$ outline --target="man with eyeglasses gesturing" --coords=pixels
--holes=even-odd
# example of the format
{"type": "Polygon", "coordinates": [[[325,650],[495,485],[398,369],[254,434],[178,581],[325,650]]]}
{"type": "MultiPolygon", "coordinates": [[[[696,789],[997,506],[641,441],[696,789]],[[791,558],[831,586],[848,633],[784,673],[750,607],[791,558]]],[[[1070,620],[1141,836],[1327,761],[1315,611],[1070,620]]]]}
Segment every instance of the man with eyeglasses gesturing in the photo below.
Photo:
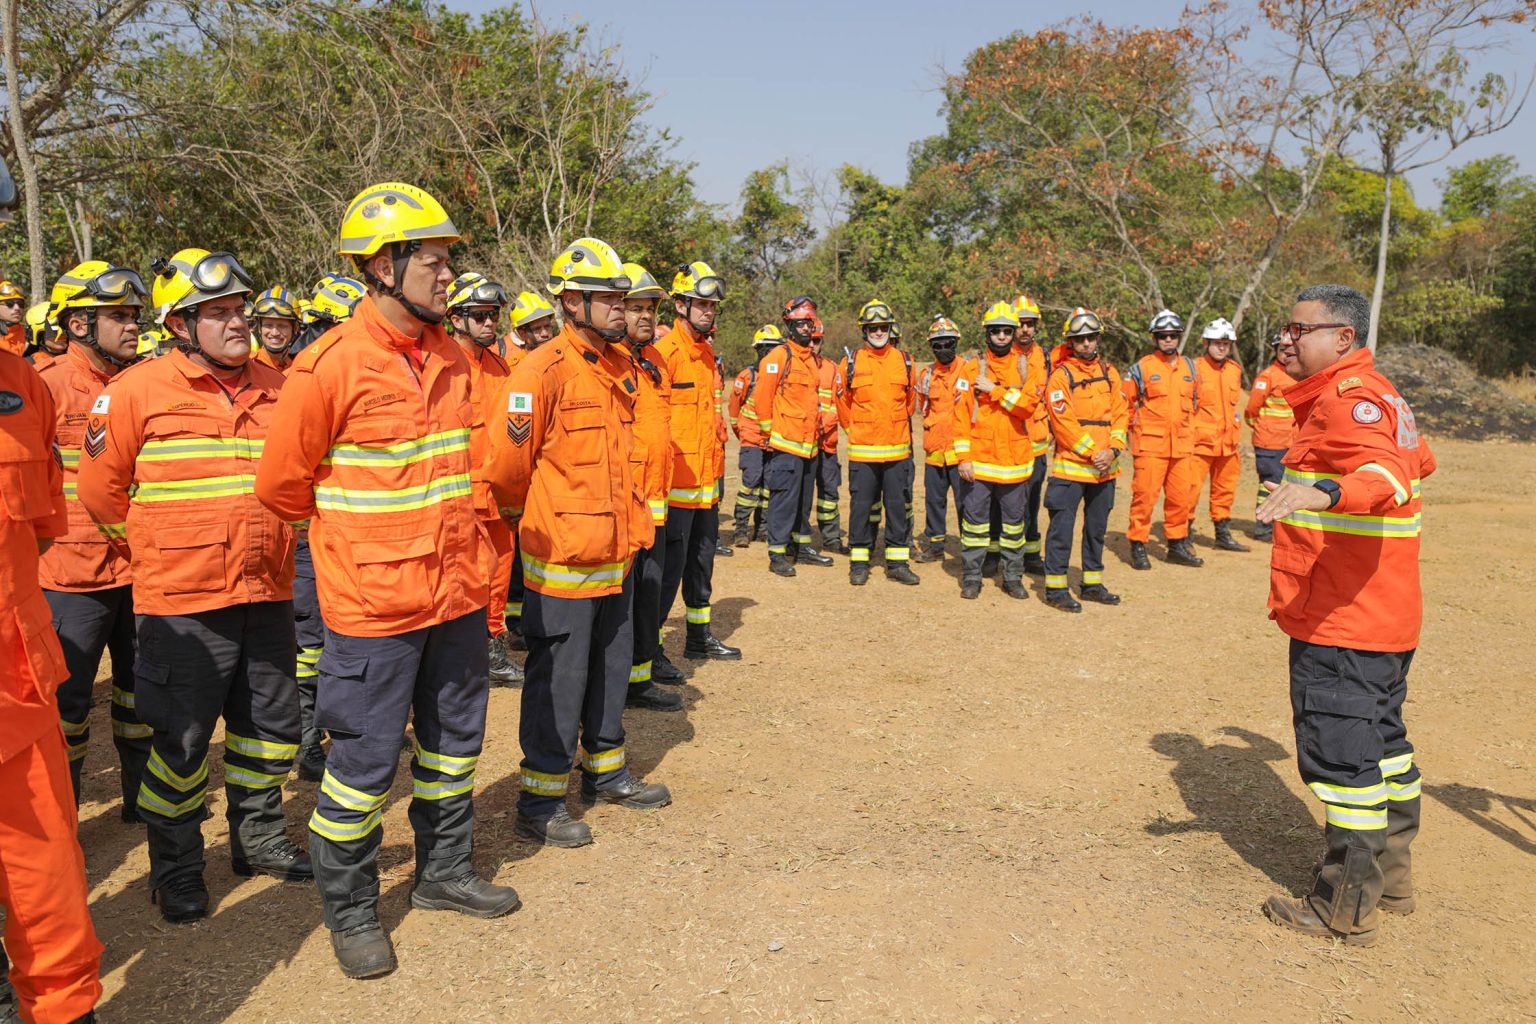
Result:
{"type": "Polygon", "coordinates": [[[1362,294],[1341,285],[1317,285],[1300,292],[1281,337],[1293,349],[1297,382],[1285,391],[1299,427],[1280,482],[1256,512],[1258,522],[1274,524],[1269,607],[1276,623],[1290,638],[1291,701],[1302,780],[1325,805],[1325,852],[1310,893],[1298,899],[1272,895],[1264,911],[1276,923],[1301,933],[1367,946],[1375,943],[1380,910],[1407,915],[1414,907],[1409,847],[1420,826],[1420,777],[1402,715],[1407,676],[1419,639],[1423,605],[1419,578],[1420,480],[1435,470],[1435,459],[1418,432],[1412,411],[1392,383],[1378,372],[1365,342],[1370,326],[1369,302],[1362,294]]]}

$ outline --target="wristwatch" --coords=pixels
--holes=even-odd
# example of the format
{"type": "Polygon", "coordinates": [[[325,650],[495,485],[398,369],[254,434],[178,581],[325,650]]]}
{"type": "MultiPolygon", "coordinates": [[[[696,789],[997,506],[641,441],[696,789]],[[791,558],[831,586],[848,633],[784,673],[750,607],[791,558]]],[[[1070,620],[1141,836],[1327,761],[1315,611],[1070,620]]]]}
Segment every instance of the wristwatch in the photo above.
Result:
{"type": "Polygon", "coordinates": [[[1313,487],[1321,491],[1329,496],[1329,503],[1327,507],[1331,509],[1338,503],[1341,497],[1341,489],[1338,483],[1334,480],[1321,480],[1314,483],[1313,487]]]}

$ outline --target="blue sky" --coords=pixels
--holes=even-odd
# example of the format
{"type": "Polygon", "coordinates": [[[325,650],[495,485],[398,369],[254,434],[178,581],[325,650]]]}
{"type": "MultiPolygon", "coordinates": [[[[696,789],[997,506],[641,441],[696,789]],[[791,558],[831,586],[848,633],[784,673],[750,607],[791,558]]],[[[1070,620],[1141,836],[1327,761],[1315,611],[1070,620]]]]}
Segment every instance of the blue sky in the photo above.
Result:
{"type": "MultiPolygon", "coordinates": [[[[653,0],[642,5],[568,0],[561,4],[535,4],[539,17],[556,26],[568,20],[587,22],[600,42],[618,47],[626,67],[656,99],[648,120],[671,130],[678,142],[675,155],[696,165],[694,177],[703,199],[733,207],[746,174],[786,157],[801,171],[828,174],[846,162],[858,165],[895,184],[905,181],[908,144],[942,129],[937,86],[943,68],[957,68],[975,47],[1018,30],[1034,31],[1077,13],[1090,13],[1113,24],[1173,25],[1185,0],[1102,0],[1089,6],[974,0],[962,4],[919,0],[754,3],[653,0]]],[[[1420,203],[1433,204],[1440,193],[1432,180],[1463,161],[1499,152],[1515,154],[1526,173],[1536,174],[1536,103],[1533,99],[1515,123],[1494,138],[1469,144],[1446,163],[1410,176],[1420,203]]],[[[1516,75],[1523,86],[1536,68],[1536,33],[1521,31],[1488,69],[1516,75]]],[[[449,7],[479,12],[504,4],[480,0],[450,0],[449,7]]]]}

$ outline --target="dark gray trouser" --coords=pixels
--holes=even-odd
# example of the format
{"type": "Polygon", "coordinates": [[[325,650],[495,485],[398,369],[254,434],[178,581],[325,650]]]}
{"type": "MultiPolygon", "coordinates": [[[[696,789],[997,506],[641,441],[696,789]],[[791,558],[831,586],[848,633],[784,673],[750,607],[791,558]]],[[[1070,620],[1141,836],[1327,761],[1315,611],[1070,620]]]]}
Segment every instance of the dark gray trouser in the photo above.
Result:
{"type": "Polygon", "coordinates": [[[962,582],[977,582],[981,580],[989,543],[991,512],[994,500],[1000,510],[1000,537],[1002,580],[1007,581],[1021,581],[1023,572],[1023,525],[1026,496],[1026,482],[1022,481],[1010,484],[976,481],[970,485],[963,502],[961,521],[962,559],[962,582]]]}
{"type": "Polygon", "coordinates": [[[774,450],[767,453],[764,476],[769,495],[767,518],[767,536],[769,555],[784,554],[794,557],[800,545],[809,545],[811,541],[809,521],[814,492],[815,456],[803,457],[787,452],[774,450]]]}
{"type": "Polygon", "coordinates": [[[821,543],[824,548],[835,548],[842,540],[839,504],[839,490],[841,482],[841,468],[836,451],[819,450],[815,457],[816,520],[821,543]]]}
{"type": "Polygon", "coordinates": [[[476,765],[483,744],[489,684],[484,607],[446,622],[387,637],[354,637],[328,630],[320,664],[316,721],[331,737],[331,746],[310,825],[310,851],[329,929],[341,931],[375,922],[379,885],[376,858],[382,842],[381,814],[397,771],[407,718],[412,721],[416,744],[410,767],[413,785],[409,816],[415,838],[415,868],[418,880],[447,881],[470,872],[474,821],[473,792],[476,765]]]}
{"type": "Polygon", "coordinates": [[[761,524],[767,505],[767,491],[763,484],[764,460],[765,453],[763,449],[744,444],[740,449],[738,462],[740,473],[740,481],[734,511],[734,527],[737,537],[748,537],[753,523],[761,524]]]}
{"type": "Polygon", "coordinates": [[[971,485],[959,475],[958,465],[948,466],[925,464],[925,543],[935,547],[942,547],[946,539],[948,496],[953,491],[957,522],[962,515],[965,496],[971,485]]]}
{"type": "Polygon", "coordinates": [[[1039,523],[1039,514],[1049,474],[1048,459],[1044,453],[1035,458],[1031,474],[1026,484],[1025,535],[1024,553],[1039,555],[1043,549],[1042,532],[1039,523]]]}
{"type": "MultiPolygon", "coordinates": [[[[658,629],[668,619],[680,589],[685,603],[685,610],[696,617],[700,614],[707,615],[711,604],[713,568],[718,547],[718,504],[702,510],[669,505],[665,530],[665,559],[663,564],[658,629]]],[[[533,596],[531,590],[525,595],[525,619],[527,601],[533,596]]],[[[662,544],[659,537],[655,545],[662,544]]]]}
{"type": "Polygon", "coordinates": [[[318,672],[317,665],[324,647],[324,625],[319,607],[314,566],[308,540],[307,536],[298,538],[295,555],[294,606],[297,653],[296,675],[301,715],[301,748],[319,747],[323,734],[314,722],[318,672]]]}
{"type": "Polygon", "coordinates": [[[1052,477],[1047,484],[1044,505],[1050,515],[1044,546],[1045,580],[1047,589],[1065,589],[1068,585],[1068,572],[1079,503],[1083,506],[1084,515],[1081,544],[1083,586],[1103,585],[1103,552],[1108,520],[1115,498],[1115,480],[1089,483],[1052,477]]]}
{"type": "Polygon", "coordinates": [[[281,791],[298,749],[300,726],[295,678],[295,644],[291,601],[247,603],[184,616],[139,615],[136,702],[141,720],[153,729],[152,749],[137,797],[137,809],[148,825],[151,889],[159,888],[176,875],[201,874],[204,864],[201,825],[206,816],[207,758],[211,733],[221,716],[226,726],[224,771],[233,856],[254,855],[281,835],[284,828],[281,791]]]}
{"type": "Polygon", "coordinates": [[[848,468],[850,503],[849,541],[851,561],[868,562],[875,537],[874,510],[885,509],[885,561],[888,566],[909,561],[912,529],[911,508],[914,469],[913,460],[909,457],[899,461],[880,463],[850,461],[848,468]]]}
{"type": "Polygon", "coordinates": [[[633,652],[628,683],[643,688],[651,684],[654,655],[660,646],[660,600],[662,585],[662,565],[653,547],[637,550],[630,574],[633,581],[632,614],[633,652]]]}
{"type": "Polygon", "coordinates": [[[1259,480],[1259,486],[1257,490],[1257,504],[1262,504],[1269,494],[1263,485],[1267,482],[1278,484],[1282,481],[1284,468],[1282,461],[1289,449],[1271,449],[1254,447],[1256,469],[1259,480]]]}

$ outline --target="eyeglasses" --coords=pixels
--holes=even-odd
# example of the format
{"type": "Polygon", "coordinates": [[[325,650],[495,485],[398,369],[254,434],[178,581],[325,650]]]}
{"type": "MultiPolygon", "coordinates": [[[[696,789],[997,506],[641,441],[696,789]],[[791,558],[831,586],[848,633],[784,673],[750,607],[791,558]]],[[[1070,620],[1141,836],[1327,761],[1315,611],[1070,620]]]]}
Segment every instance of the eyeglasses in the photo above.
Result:
{"type": "Polygon", "coordinates": [[[1098,342],[1101,338],[1101,333],[1096,332],[1094,333],[1072,336],[1070,340],[1074,342],[1083,341],[1093,341],[1098,342]]]}
{"type": "Polygon", "coordinates": [[[865,330],[869,333],[874,333],[887,334],[891,332],[891,324],[870,324],[865,326],[865,330]]]}
{"type": "Polygon", "coordinates": [[[468,319],[477,323],[493,323],[500,319],[500,310],[475,310],[465,314],[468,319]]]}
{"type": "Polygon", "coordinates": [[[951,339],[949,340],[935,340],[930,343],[932,348],[935,352],[946,351],[954,351],[957,347],[957,342],[951,339]]]}
{"type": "Polygon", "coordinates": [[[1280,329],[1277,338],[1295,343],[1304,335],[1318,330],[1329,329],[1334,329],[1352,326],[1346,323],[1312,323],[1290,322],[1283,325],[1280,329]]]}
{"type": "Polygon", "coordinates": [[[19,307],[23,304],[23,300],[19,298],[8,298],[4,299],[0,299],[0,305],[14,305],[19,307]]]}

